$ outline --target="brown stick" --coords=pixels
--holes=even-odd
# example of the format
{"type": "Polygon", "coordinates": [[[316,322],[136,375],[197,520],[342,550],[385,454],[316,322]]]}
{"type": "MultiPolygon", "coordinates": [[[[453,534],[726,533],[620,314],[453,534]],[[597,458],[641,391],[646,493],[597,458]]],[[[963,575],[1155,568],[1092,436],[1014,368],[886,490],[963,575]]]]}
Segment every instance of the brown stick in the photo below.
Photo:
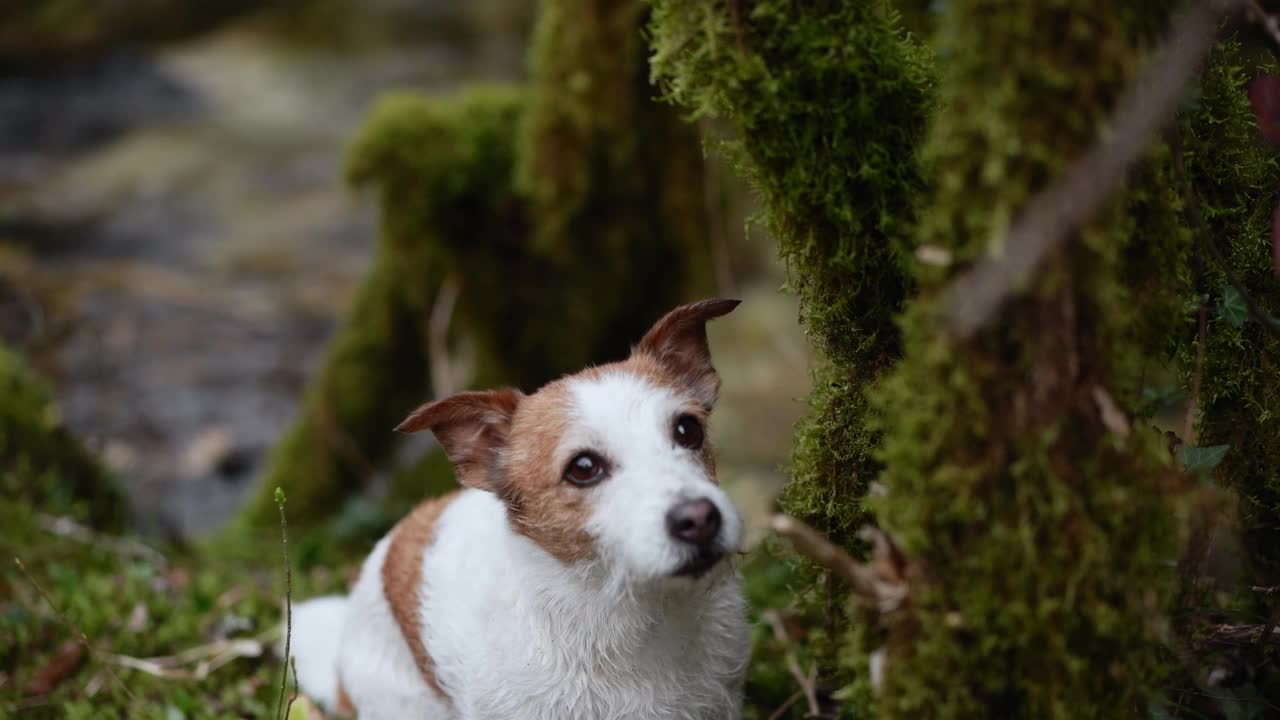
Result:
{"type": "MultiPolygon", "coordinates": [[[[59,620],[65,627],[75,635],[77,640],[81,643],[90,657],[97,657],[97,651],[83,631],[66,616],[57,606],[42,586],[28,570],[20,558],[14,556],[14,561],[19,569],[59,620]]],[[[121,689],[135,706],[138,702],[137,698],[109,666],[104,666],[113,680],[121,689]]]]}
{"type": "Polygon", "coordinates": [[[1109,131],[1061,176],[1028,203],[1006,235],[999,254],[981,261],[958,277],[944,291],[940,305],[946,326],[954,337],[967,339],[993,319],[1005,300],[1030,278],[1052,252],[1070,238],[1122,186],[1129,170],[1134,166],[1175,109],[1185,87],[1212,46],[1219,22],[1241,9],[1240,0],[1193,0],[1181,15],[1164,46],[1155,55],[1144,72],[1119,101],[1107,125],[1109,131]]]}
{"type": "Polygon", "coordinates": [[[770,522],[770,528],[790,542],[797,551],[831,570],[850,584],[855,593],[870,599],[875,599],[879,596],[876,591],[876,579],[872,570],[868,567],[858,562],[841,548],[832,543],[811,527],[799,520],[786,515],[774,515],[770,522]]]}
{"type": "Polygon", "coordinates": [[[808,706],[810,717],[817,717],[820,713],[821,709],[817,699],[816,688],[816,664],[809,674],[804,673],[792,648],[792,644],[779,613],[773,609],[768,609],[761,615],[770,626],[776,639],[784,648],[785,660],[789,670],[799,685],[808,706]]]}

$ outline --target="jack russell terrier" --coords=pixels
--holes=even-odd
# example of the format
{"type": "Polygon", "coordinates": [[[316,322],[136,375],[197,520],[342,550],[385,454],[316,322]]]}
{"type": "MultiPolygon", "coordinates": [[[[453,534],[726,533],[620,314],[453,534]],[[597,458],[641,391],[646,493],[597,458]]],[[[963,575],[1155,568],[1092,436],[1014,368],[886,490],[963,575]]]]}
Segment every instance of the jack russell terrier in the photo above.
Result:
{"type": "Polygon", "coordinates": [[[432,431],[454,465],[463,490],[422,503],[375,546],[349,596],[315,598],[294,609],[293,645],[301,690],[328,709],[370,720],[734,720],[740,716],[741,692],[750,644],[740,577],[729,559],[741,549],[743,521],[718,482],[705,427],[721,384],[710,359],[705,323],[736,308],[737,300],[720,299],[680,306],[659,320],[624,361],[590,368],[557,380],[528,395],[514,389],[463,393],[419,406],[396,430],[404,432],[432,431]]]}

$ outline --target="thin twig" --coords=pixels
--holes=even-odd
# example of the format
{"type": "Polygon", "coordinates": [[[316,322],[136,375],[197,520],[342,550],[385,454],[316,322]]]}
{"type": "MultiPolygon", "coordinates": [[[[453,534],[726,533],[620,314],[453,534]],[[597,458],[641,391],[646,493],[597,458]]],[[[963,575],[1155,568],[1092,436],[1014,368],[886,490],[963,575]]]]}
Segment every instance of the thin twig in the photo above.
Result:
{"type": "MultiPolygon", "coordinates": [[[[900,607],[908,596],[908,586],[896,568],[882,576],[873,566],[861,563],[802,521],[779,513],[770,520],[771,529],[789,541],[797,551],[824,566],[849,583],[854,594],[873,603],[882,612],[889,612],[900,607]]],[[[896,552],[886,537],[880,537],[876,549],[882,556],[896,552]]],[[[885,566],[896,566],[901,558],[880,558],[885,566]]]]}
{"type": "MultiPolygon", "coordinates": [[[[14,561],[19,569],[59,620],[66,627],[73,633],[91,657],[97,656],[98,652],[83,631],[63,613],[53,601],[51,597],[28,570],[20,558],[15,556],[14,561]]],[[[106,666],[108,673],[129,699],[131,703],[137,704],[137,698],[109,666],[106,666]]]]}
{"type": "Polygon", "coordinates": [[[296,658],[290,656],[289,664],[293,677],[293,690],[285,707],[284,720],[288,720],[291,715],[291,710],[299,694],[299,685],[296,668],[296,658]]]}
{"type": "Polygon", "coordinates": [[[1207,338],[1207,307],[1202,303],[1199,311],[1197,348],[1190,396],[1184,419],[1184,431],[1182,436],[1183,442],[1189,445],[1195,445],[1196,441],[1194,436],[1195,424],[1198,412],[1198,407],[1207,338]]]}
{"type": "Polygon", "coordinates": [[[1258,0],[1249,0],[1246,10],[1246,16],[1252,22],[1261,26],[1275,44],[1280,47],[1280,21],[1274,16],[1266,12],[1258,0]]]}
{"type": "Polygon", "coordinates": [[[762,615],[763,619],[771,626],[775,639],[784,647],[785,659],[788,669],[799,685],[808,705],[810,716],[818,716],[822,709],[818,703],[816,689],[816,663],[811,672],[807,674],[803,671],[795,654],[791,640],[786,630],[780,615],[775,609],[768,609],[762,615]]]}
{"type": "Polygon", "coordinates": [[[167,567],[167,558],[160,552],[136,539],[110,536],[95,531],[65,516],[61,517],[39,514],[36,519],[39,526],[47,532],[120,555],[128,558],[141,559],[161,569],[167,567]]]}
{"type": "Polygon", "coordinates": [[[984,259],[958,277],[945,289],[940,307],[947,327],[954,336],[965,340],[992,320],[1007,297],[1024,284],[1054,250],[1070,238],[1124,183],[1126,176],[1173,113],[1185,87],[1214,43],[1219,22],[1240,9],[1240,0],[1193,0],[1181,15],[1167,41],[1120,100],[1107,123],[1109,131],[1061,176],[1028,203],[1007,232],[998,254],[984,259]]]}
{"type": "MultiPolygon", "coordinates": [[[[275,501],[279,510],[281,525],[282,551],[284,563],[286,587],[285,597],[286,615],[284,655],[286,666],[282,673],[281,686],[275,716],[278,720],[282,720],[286,716],[281,715],[287,691],[289,668],[292,664],[291,645],[292,618],[291,597],[291,571],[287,547],[287,525],[285,513],[285,493],[278,486],[275,490],[275,501]]],[[[295,681],[296,687],[296,667],[294,667],[295,681]]],[[[288,704],[292,705],[293,700],[291,698],[288,704]]]]}
{"type": "Polygon", "coordinates": [[[188,649],[174,655],[145,658],[114,654],[107,655],[106,659],[113,664],[165,679],[193,680],[201,681],[236,659],[260,657],[264,649],[263,642],[257,639],[242,638],[220,641],[188,649]],[[190,670],[184,667],[195,664],[190,670]]]}
{"type": "Polygon", "coordinates": [[[803,690],[799,690],[794,693],[769,716],[768,720],[778,720],[797,702],[804,697],[803,690]]]}
{"type": "Polygon", "coordinates": [[[462,369],[459,364],[451,360],[448,350],[448,334],[462,286],[458,273],[450,273],[445,277],[429,312],[427,326],[427,350],[432,386],[432,393],[437,397],[445,397],[461,390],[466,383],[462,369]]]}

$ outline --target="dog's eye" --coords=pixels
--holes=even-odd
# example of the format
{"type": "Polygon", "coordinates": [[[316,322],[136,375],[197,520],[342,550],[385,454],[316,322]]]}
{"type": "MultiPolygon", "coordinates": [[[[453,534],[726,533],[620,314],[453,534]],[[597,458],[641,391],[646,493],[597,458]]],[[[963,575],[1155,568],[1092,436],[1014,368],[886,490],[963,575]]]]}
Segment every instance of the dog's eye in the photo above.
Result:
{"type": "Polygon", "coordinates": [[[597,454],[589,452],[581,452],[570,461],[565,470],[565,477],[572,483],[583,486],[592,485],[603,478],[605,467],[605,463],[597,454]]]}
{"type": "Polygon", "coordinates": [[[694,450],[701,448],[704,440],[704,432],[702,424],[694,416],[686,414],[679,416],[676,420],[673,431],[674,440],[680,446],[694,450]]]}

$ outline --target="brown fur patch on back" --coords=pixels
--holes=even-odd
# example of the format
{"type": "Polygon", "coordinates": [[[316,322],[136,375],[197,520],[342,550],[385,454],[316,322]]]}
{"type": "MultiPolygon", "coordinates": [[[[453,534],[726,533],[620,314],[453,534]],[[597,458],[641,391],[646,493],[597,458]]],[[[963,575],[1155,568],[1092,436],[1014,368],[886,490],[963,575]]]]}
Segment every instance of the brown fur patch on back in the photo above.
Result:
{"type": "Polygon", "coordinates": [[[393,529],[390,543],[381,571],[383,591],[395,619],[410,649],[416,664],[428,686],[442,699],[448,699],[435,676],[434,663],[423,642],[419,610],[421,602],[422,568],[424,553],[433,541],[436,522],[440,515],[457,494],[451,494],[421,503],[393,529]]]}

